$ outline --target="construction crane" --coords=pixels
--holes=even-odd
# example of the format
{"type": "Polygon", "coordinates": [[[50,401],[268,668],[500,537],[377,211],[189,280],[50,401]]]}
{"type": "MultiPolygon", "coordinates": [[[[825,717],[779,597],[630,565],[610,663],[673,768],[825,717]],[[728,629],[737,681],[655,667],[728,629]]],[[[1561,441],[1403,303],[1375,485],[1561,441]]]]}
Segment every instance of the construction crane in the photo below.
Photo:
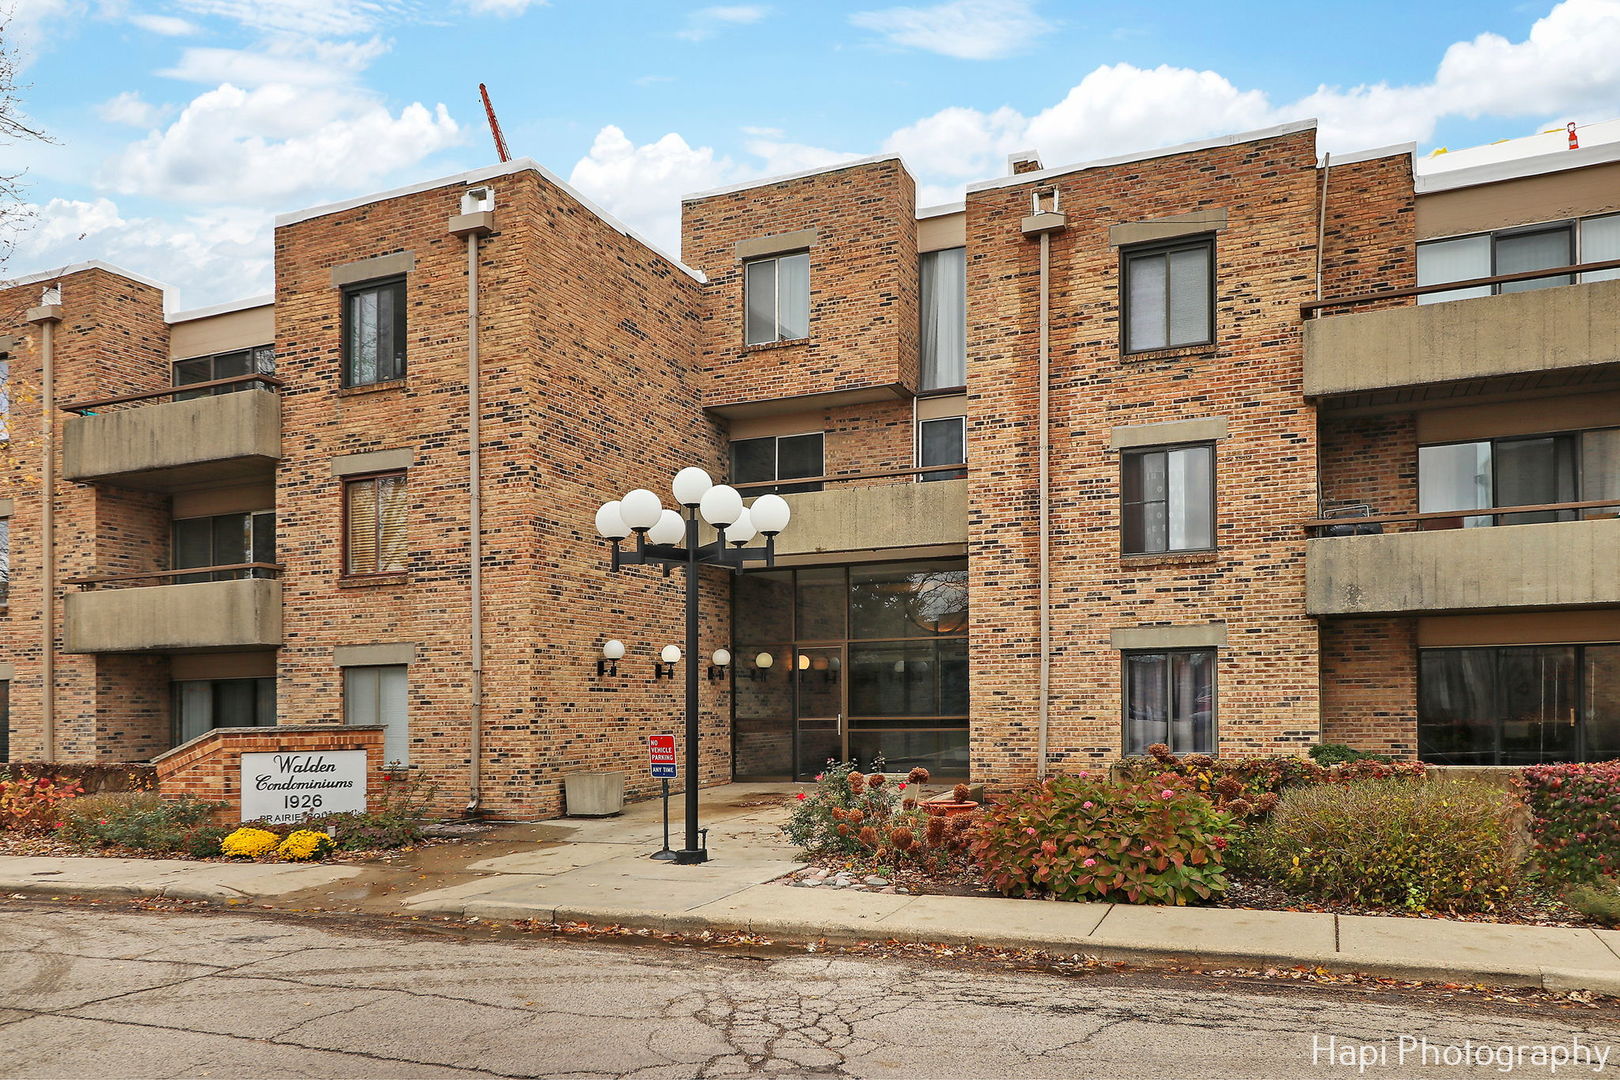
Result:
{"type": "Polygon", "coordinates": [[[479,90],[499,160],[504,163],[511,160],[510,154],[485,84],[479,83],[479,90]]]}

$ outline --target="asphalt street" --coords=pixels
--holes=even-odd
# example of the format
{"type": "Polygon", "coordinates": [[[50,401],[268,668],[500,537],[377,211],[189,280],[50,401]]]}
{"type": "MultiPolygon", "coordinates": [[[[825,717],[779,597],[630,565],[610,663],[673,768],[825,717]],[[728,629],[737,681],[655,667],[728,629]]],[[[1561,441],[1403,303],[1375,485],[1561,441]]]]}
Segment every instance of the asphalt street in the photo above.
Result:
{"type": "Polygon", "coordinates": [[[1620,1074],[1620,1009],[1588,1010],[1301,985],[1257,986],[1200,976],[1105,972],[1073,976],[957,964],[780,949],[703,949],[524,936],[488,937],[408,924],[340,924],[258,914],[153,912],[14,900],[0,907],[0,1072],[7,1077],[732,1077],[749,1076],[1171,1078],[1562,1076],[1620,1074]],[[1535,1064],[1532,1048],[1503,1059],[1501,1048],[1539,1046],[1577,1055],[1552,1072],[1552,1058],[1535,1064]],[[1471,1053],[1467,1065],[1443,1060],[1471,1053]]]}

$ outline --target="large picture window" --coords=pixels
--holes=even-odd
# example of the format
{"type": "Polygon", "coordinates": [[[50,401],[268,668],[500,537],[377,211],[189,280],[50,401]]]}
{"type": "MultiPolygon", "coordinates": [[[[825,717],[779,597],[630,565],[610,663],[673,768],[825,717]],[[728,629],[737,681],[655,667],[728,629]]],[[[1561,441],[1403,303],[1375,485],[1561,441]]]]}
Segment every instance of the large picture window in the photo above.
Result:
{"type": "Polygon", "coordinates": [[[965,386],[966,314],[966,269],[965,248],[952,248],[923,254],[920,259],[921,318],[920,385],[924,391],[965,386]]]}
{"type": "Polygon", "coordinates": [[[1213,342],[1213,278],[1214,240],[1207,238],[1126,249],[1122,252],[1122,291],[1125,352],[1137,352],[1213,342]]]}
{"type": "Polygon", "coordinates": [[[1124,745],[1126,755],[1141,755],[1153,744],[1164,743],[1175,753],[1216,753],[1215,686],[1216,651],[1209,649],[1124,653],[1124,745]]]}
{"type": "Polygon", "coordinates": [[[408,567],[406,480],[404,472],[350,480],[345,483],[345,572],[351,576],[405,571],[408,567]]]}
{"type": "Polygon", "coordinates": [[[192,680],[178,681],[172,684],[173,718],[173,742],[178,745],[219,727],[275,726],[276,720],[275,678],[236,678],[232,679],[192,680]]]}
{"type": "MultiPolygon", "coordinates": [[[[1620,258],[1620,213],[1545,223],[1504,230],[1427,241],[1417,244],[1417,282],[1420,286],[1536,271],[1581,263],[1600,262],[1620,258]]],[[[1571,274],[1551,274],[1526,280],[1450,290],[1420,295],[1416,302],[1426,304],[1572,284],[1571,274]]],[[[1580,277],[1583,282],[1620,278],[1620,268],[1585,272],[1580,277]]]]}
{"type": "Polygon", "coordinates": [[[348,388],[404,379],[406,371],[406,322],[405,279],[399,278],[346,287],[343,296],[343,385],[348,388]]]}
{"type": "MultiPolygon", "coordinates": [[[[275,356],[273,347],[267,345],[252,348],[190,358],[174,362],[172,366],[172,384],[177,387],[250,375],[273,375],[275,371],[275,356]]],[[[228,385],[175,393],[174,400],[183,400],[254,389],[262,385],[253,381],[243,381],[228,385]]]]}
{"type": "Polygon", "coordinates": [[[1125,554],[1205,550],[1214,548],[1214,450],[1209,443],[1175,447],[1156,447],[1125,451],[1122,455],[1122,543],[1125,554]]]}
{"type": "MultiPolygon", "coordinates": [[[[756,484],[805,477],[818,477],[824,475],[824,435],[820,431],[788,436],[771,436],[733,441],[730,445],[731,467],[731,483],[736,484],[756,484]]],[[[822,490],[819,482],[805,483],[781,483],[769,488],[750,488],[744,493],[751,496],[771,492],[781,494],[822,490]]]]}
{"type": "MultiPolygon", "coordinates": [[[[172,569],[238,565],[248,563],[274,563],[276,559],[275,532],[276,516],[273,510],[177,519],[171,525],[172,569]]],[[[261,571],[217,571],[210,573],[182,575],[173,579],[177,583],[191,583],[261,576],[261,571]]]]}
{"type": "MultiPolygon", "coordinates": [[[[1485,511],[1497,507],[1530,506],[1620,498],[1620,427],[1593,430],[1420,446],[1418,453],[1419,512],[1485,511]]],[[[1537,523],[1617,516],[1619,505],[1578,510],[1525,511],[1511,514],[1459,513],[1456,518],[1427,519],[1423,527],[1430,529],[1537,523]]]]}
{"type": "Polygon", "coordinates": [[[1620,644],[1550,645],[1419,649],[1418,753],[1423,760],[1439,764],[1525,765],[1544,762],[1609,760],[1620,756],[1620,644]]]}
{"type": "Polygon", "coordinates": [[[806,251],[794,254],[750,260],[744,266],[745,314],[745,344],[754,345],[809,337],[809,256],[806,251]]]}

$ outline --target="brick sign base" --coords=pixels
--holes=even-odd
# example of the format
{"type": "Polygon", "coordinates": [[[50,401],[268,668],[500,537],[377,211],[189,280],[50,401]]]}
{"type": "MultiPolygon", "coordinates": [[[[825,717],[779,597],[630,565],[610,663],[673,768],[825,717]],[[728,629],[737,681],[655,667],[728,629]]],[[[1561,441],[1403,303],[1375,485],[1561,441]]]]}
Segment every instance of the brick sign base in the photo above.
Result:
{"type": "Polygon", "coordinates": [[[159,795],[169,798],[189,796],[228,804],[215,818],[224,825],[240,821],[241,803],[241,755],[245,753],[282,753],[299,754],[359,750],[367,752],[366,791],[373,809],[383,786],[383,728],[379,726],[356,726],[326,724],[264,727],[216,728],[155,758],[159,795]]]}

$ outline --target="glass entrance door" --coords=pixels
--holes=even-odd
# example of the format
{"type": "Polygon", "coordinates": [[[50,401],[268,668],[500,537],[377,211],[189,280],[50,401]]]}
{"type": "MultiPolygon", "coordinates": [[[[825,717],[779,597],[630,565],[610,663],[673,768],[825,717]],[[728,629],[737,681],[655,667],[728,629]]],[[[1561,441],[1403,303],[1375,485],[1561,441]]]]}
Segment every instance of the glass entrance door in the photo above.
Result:
{"type": "Polygon", "coordinates": [[[845,689],[844,648],[840,646],[805,646],[794,649],[793,666],[796,743],[796,779],[804,782],[824,770],[828,760],[845,760],[845,689]]]}

